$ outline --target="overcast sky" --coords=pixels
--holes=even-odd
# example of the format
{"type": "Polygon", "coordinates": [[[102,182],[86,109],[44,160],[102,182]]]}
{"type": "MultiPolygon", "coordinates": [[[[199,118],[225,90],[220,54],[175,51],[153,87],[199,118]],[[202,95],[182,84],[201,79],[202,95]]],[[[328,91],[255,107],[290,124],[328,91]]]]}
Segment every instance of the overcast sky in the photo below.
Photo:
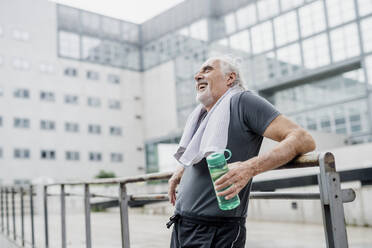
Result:
{"type": "Polygon", "coordinates": [[[78,8],[87,10],[98,13],[104,15],[113,17],[132,22],[137,23],[142,23],[147,20],[172,7],[183,1],[184,0],[50,0],[52,1],[71,6],[78,8]]]}

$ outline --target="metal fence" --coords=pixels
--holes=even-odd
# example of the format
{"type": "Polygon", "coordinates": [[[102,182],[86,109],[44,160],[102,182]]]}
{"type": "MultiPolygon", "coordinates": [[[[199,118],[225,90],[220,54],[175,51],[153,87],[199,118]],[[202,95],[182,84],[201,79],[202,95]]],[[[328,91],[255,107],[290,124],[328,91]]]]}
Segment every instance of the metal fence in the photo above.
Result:
{"type": "MultiPolygon", "coordinates": [[[[340,190],[340,178],[335,168],[335,162],[333,154],[329,153],[320,153],[322,154],[311,153],[296,158],[287,164],[277,169],[299,169],[309,167],[319,167],[318,181],[319,187],[319,193],[301,193],[251,192],[250,199],[300,199],[304,200],[315,199],[320,199],[323,216],[323,222],[327,246],[329,248],[346,248],[348,245],[343,205],[344,202],[352,202],[355,198],[355,192],[351,189],[340,190]]],[[[73,196],[82,196],[84,204],[86,248],[92,248],[91,229],[91,199],[95,197],[99,197],[114,198],[111,196],[90,193],[90,186],[104,184],[113,184],[118,186],[118,194],[115,198],[119,201],[121,234],[121,243],[122,248],[130,248],[130,243],[128,213],[128,201],[149,201],[168,200],[167,194],[145,194],[129,195],[127,192],[127,184],[138,182],[142,182],[163,179],[169,179],[173,173],[154,173],[129,178],[99,179],[89,181],[67,182],[63,182],[43,185],[43,200],[45,248],[49,248],[48,206],[48,198],[52,196],[56,196],[60,197],[61,237],[61,244],[62,248],[67,248],[66,225],[66,197],[73,196]],[[81,186],[85,189],[83,194],[67,193],[64,186],[73,185],[81,186]],[[60,194],[52,194],[48,193],[48,187],[60,187],[60,194]]],[[[33,248],[36,248],[35,243],[34,212],[34,199],[35,194],[33,185],[27,187],[1,186],[0,190],[1,234],[14,241],[14,243],[22,247],[28,244],[33,248]],[[30,213],[31,222],[31,238],[26,240],[24,231],[25,225],[24,219],[25,217],[25,196],[27,196],[29,203],[28,209],[30,213]],[[15,196],[20,197],[20,216],[21,220],[20,235],[16,226],[15,196]],[[10,232],[10,213],[12,216],[12,232],[10,232]],[[9,195],[11,199],[11,206],[12,210],[9,209],[9,195]]]]}

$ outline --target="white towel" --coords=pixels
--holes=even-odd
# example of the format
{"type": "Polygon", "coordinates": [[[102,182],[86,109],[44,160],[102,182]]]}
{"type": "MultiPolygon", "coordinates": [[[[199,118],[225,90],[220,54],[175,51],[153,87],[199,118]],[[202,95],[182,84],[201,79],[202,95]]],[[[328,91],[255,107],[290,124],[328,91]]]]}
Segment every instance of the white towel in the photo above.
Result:
{"type": "Polygon", "coordinates": [[[204,111],[204,107],[201,103],[195,108],[188,118],[185,127],[184,131],[177,150],[174,156],[178,162],[185,166],[189,166],[197,163],[212,152],[218,152],[223,150],[227,147],[228,130],[230,119],[230,99],[235,94],[243,91],[240,87],[236,86],[231,88],[222,96],[220,98],[210,110],[198,128],[194,135],[193,134],[197,124],[201,112],[204,111]]]}

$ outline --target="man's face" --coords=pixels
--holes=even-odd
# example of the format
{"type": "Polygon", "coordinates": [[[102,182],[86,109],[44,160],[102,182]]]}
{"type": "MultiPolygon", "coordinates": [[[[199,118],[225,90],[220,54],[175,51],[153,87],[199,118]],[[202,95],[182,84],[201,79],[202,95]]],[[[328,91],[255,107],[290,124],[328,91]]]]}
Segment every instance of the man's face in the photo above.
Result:
{"type": "Polygon", "coordinates": [[[215,60],[207,60],[201,67],[200,71],[195,75],[196,87],[197,94],[196,99],[200,102],[209,110],[217,101],[228,89],[228,84],[226,76],[222,73],[219,60],[213,59],[215,60]]]}

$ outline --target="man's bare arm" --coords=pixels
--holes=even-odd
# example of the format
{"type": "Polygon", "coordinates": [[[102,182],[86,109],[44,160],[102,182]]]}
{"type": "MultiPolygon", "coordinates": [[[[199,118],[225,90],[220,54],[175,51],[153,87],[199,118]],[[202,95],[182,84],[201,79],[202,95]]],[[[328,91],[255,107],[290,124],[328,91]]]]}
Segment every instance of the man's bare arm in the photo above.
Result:
{"type": "Polygon", "coordinates": [[[229,164],[230,171],[225,175],[215,182],[215,186],[216,190],[220,190],[232,184],[234,186],[217,194],[221,196],[226,196],[227,200],[238,194],[242,190],[252,177],[269,170],[271,170],[281,166],[292,160],[295,156],[309,152],[315,149],[315,142],[309,133],[305,130],[284,116],[280,115],[274,119],[266,129],[263,136],[279,142],[279,144],[272,150],[262,155],[254,157],[246,161],[229,164]]]}
{"type": "Polygon", "coordinates": [[[305,130],[284,116],[280,114],[267,128],[262,136],[280,142],[274,149],[259,156],[258,157],[255,169],[255,173],[254,176],[263,172],[274,169],[283,165],[287,163],[292,160],[295,156],[309,152],[314,150],[316,146],[314,141],[310,134],[305,130]]]}
{"type": "Polygon", "coordinates": [[[174,206],[175,205],[176,197],[176,189],[178,184],[179,184],[182,177],[184,171],[184,167],[180,166],[173,174],[171,178],[169,179],[168,184],[168,195],[170,203],[174,206]]]}

